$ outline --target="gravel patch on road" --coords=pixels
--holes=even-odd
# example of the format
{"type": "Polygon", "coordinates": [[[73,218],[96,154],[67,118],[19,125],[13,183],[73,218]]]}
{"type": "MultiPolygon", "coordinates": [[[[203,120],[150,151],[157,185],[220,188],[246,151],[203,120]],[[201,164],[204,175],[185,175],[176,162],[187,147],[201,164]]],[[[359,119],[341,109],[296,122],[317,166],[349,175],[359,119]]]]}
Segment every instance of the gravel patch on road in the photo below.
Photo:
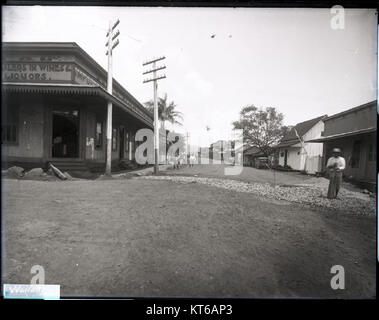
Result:
{"type": "Polygon", "coordinates": [[[169,176],[142,176],[135,179],[163,180],[181,183],[198,183],[224,189],[240,192],[251,193],[255,195],[277,200],[282,200],[318,208],[329,210],[340,211],[351,214],[368,215],[374,216],[376,207],[375,198],[363,193],[351,191],[341,188],[338,199],[328,199],[326,196],[328,185],[328,180],[323,178],[319,178],[311,183],[291,185],[280,185],[274,186],[267,183],[250,183],[236,180],[200,177],[176,176],[169,176]]]}

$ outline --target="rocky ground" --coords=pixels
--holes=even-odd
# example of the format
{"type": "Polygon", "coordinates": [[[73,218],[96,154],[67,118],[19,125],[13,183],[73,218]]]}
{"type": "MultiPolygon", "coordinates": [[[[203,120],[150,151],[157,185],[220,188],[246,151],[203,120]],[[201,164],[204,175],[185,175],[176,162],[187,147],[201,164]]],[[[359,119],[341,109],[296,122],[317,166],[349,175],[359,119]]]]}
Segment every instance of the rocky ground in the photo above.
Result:
{"type": "Polygon", "coordinates": [[[300,183],[291,185],[285,184],[274,186],[268,183],[261,183],[247,182],[231,179],[224,179],[216,178],[161,175],[163,176],[143,176],[142,179],[170,181],[180,183],[196,183],[239,192],[249,193],[270,199],[281,200],[297,203],[320,209],[326,210],[339,211],[352,214],[375,215],[375,198],[367,193],[363,193],[358,191],[352,191],[342,188],[337,199],[328,199],[326,195],[328,187],[328,180],[324,178],[315,178],[307,179],[306,183],[300,183]]]}
{"type": "MultiPolygon", "coordinates": [[[[160,175],[153,175],[153,167],[146,168],[129,172],[113,174],[111,178],[101,174],[96,180],[120,179],[138,177],[151,180],[162,180],[180,183],[197,183],[238,192],[249,193],[270,199],[287,201],[324,210],[337,211],[353,214],[368,215],[375,215],[376,209],[375,195],[365,190],[360,190],[347,183],[343,184],[337,199],[328,199],[326,195],[329,181],[325,178],[306,176],[293,172],[275,172],[245,167],[239,175],[233,176],[225,176],[224,171],[225,166],[219,165],[211,165],[207,166],[201,165],[192,167],[184,166],[179,170],[171,170],[170,166],[160,165],[160,175]]],[[[27,180],[46,181],[53,181],[62,180],[51,169],[46,172],[40,168],[36,168],[26,171],[20,167],[12,167],[1,172],[3,177],[27,180]]],[[[81,180],[64,171],[63,176],[64,180],[81,180]]]]}

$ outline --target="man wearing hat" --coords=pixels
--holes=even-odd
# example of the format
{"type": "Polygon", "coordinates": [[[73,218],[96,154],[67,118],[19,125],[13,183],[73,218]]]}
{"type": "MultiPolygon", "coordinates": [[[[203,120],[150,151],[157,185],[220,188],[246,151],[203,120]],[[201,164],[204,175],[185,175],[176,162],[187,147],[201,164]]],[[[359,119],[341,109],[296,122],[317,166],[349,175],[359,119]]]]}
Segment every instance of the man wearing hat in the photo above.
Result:
{"type": "Polygon", "coordinates": [[[346,162],[345,160],[341,155],[341,150],[338,148],[334,148],[332,151],[332,157],[329,158],[327,162],[327,168],[329,172],[329,177],[330,181],[328,191],[327,197],[330,199],[333,199],[337,197],[342,181],[342,173],[346,166],[346,162]]]}

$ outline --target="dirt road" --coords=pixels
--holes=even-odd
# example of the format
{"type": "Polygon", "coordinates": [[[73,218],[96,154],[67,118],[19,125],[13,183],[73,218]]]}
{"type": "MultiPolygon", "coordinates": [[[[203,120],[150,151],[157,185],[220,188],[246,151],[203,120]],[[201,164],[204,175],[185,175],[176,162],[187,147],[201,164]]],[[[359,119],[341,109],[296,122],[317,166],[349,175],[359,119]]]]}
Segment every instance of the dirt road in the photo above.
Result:
{"type": "Polygon", "coordinates": [[[128,179],[93,181],[25,181],[5,179],[3,183],[3,211],[5,226],[5,283],[30,283],[30,268],[36,264],[44,266],[46,283],[60,285],[63,296],[144,296],[229,297],[280,297],[369,298],[375,295],[375,223],[375,217],[338,214],[301,207],[296,204],[193,183],[179,183],[138,179],[128,179]],[[335,291],[330,288],[330,267],[338,264],[345,268],[347,289],[335,291]]]}
{"type": "Polygon", "coordinates": [[[234,167],[220,164],[212,164],[210,165],[194,165],[192,168],[187,165],[182,165],[179,170],[168,170],[166,174],[185,175],[189,175],[191,176],[196,175],[200,177],[213,177],[251,182],[278,184],[291,184],[303,182],[310,180],[312,176],[302,175],[297,172],[286,172],[274,170],[262,169],[258,169],[250,167],[235,167],[237,175],[225,175],[225,168],[232,168],[234,167]]]}

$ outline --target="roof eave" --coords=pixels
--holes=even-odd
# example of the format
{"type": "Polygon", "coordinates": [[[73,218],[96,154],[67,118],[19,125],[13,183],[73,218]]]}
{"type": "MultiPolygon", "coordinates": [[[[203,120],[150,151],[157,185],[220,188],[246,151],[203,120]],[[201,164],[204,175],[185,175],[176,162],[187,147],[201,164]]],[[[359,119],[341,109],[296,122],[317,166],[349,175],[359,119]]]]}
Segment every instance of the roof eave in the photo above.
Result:
{"type": "Polygon", "coordinates": [[[374,106],[376,106],[377,102],[377,100],[375,100],[358,106],[338,113],[330,116],[324,119],[324,122],[336,118],[352,113],[374,106]]]}
{"type": "Polygon", "coordinates": [[[100,86],[79,85],[75,84],[41,84],[19,83],[2,83],[2,90],[9,88],[14,88],[15,92],[23,92],[27,93],[30,92],[42,93],[46,92],[57,93],[70,91],[74,93],[77,93],[89,95],[97,95],[101,97],[106,100],[109,100],[116,105],[121,108],[126,112],[130,114],[138,119],[147,125],[152,129],[153,125],[152,119],[149,121],[134,111],[129,108],[125,103],[118,98],[112,95],[106,91],[100,86]]]}
{"type": "Polygon", "coordinates": [[[376,128],[372,127],[373,128],[369,128],[358,130],[357,130],[350,132],[343,133],[327,136],[321,137],[319,138],[306,141],[304,142],[317,143],[324,142],[332,140],[335,140],[348,137],[357,135],[361,135],[375,132],[376,130],[376,128]]]}
{"type": "MultiPolygon", "coordinates": [[[[107,75],[107,71],[94,59],[83,49],[75,42],[2,42],[2,48],[3,54],[7,51],[17,51],[25,53],[25,50],[37,52],[42,51],[50,51],[71,52],[78,57],[83,59],[92,67],[98,72],[100,72],[106,79],[107,75]]],[[[136,104],[136,107],[146,114],[151,117],[150,112],[128,91],[115,79],[113,78],[114,86],[117,86],[122,92],[124,94],[136,104]]]]}

